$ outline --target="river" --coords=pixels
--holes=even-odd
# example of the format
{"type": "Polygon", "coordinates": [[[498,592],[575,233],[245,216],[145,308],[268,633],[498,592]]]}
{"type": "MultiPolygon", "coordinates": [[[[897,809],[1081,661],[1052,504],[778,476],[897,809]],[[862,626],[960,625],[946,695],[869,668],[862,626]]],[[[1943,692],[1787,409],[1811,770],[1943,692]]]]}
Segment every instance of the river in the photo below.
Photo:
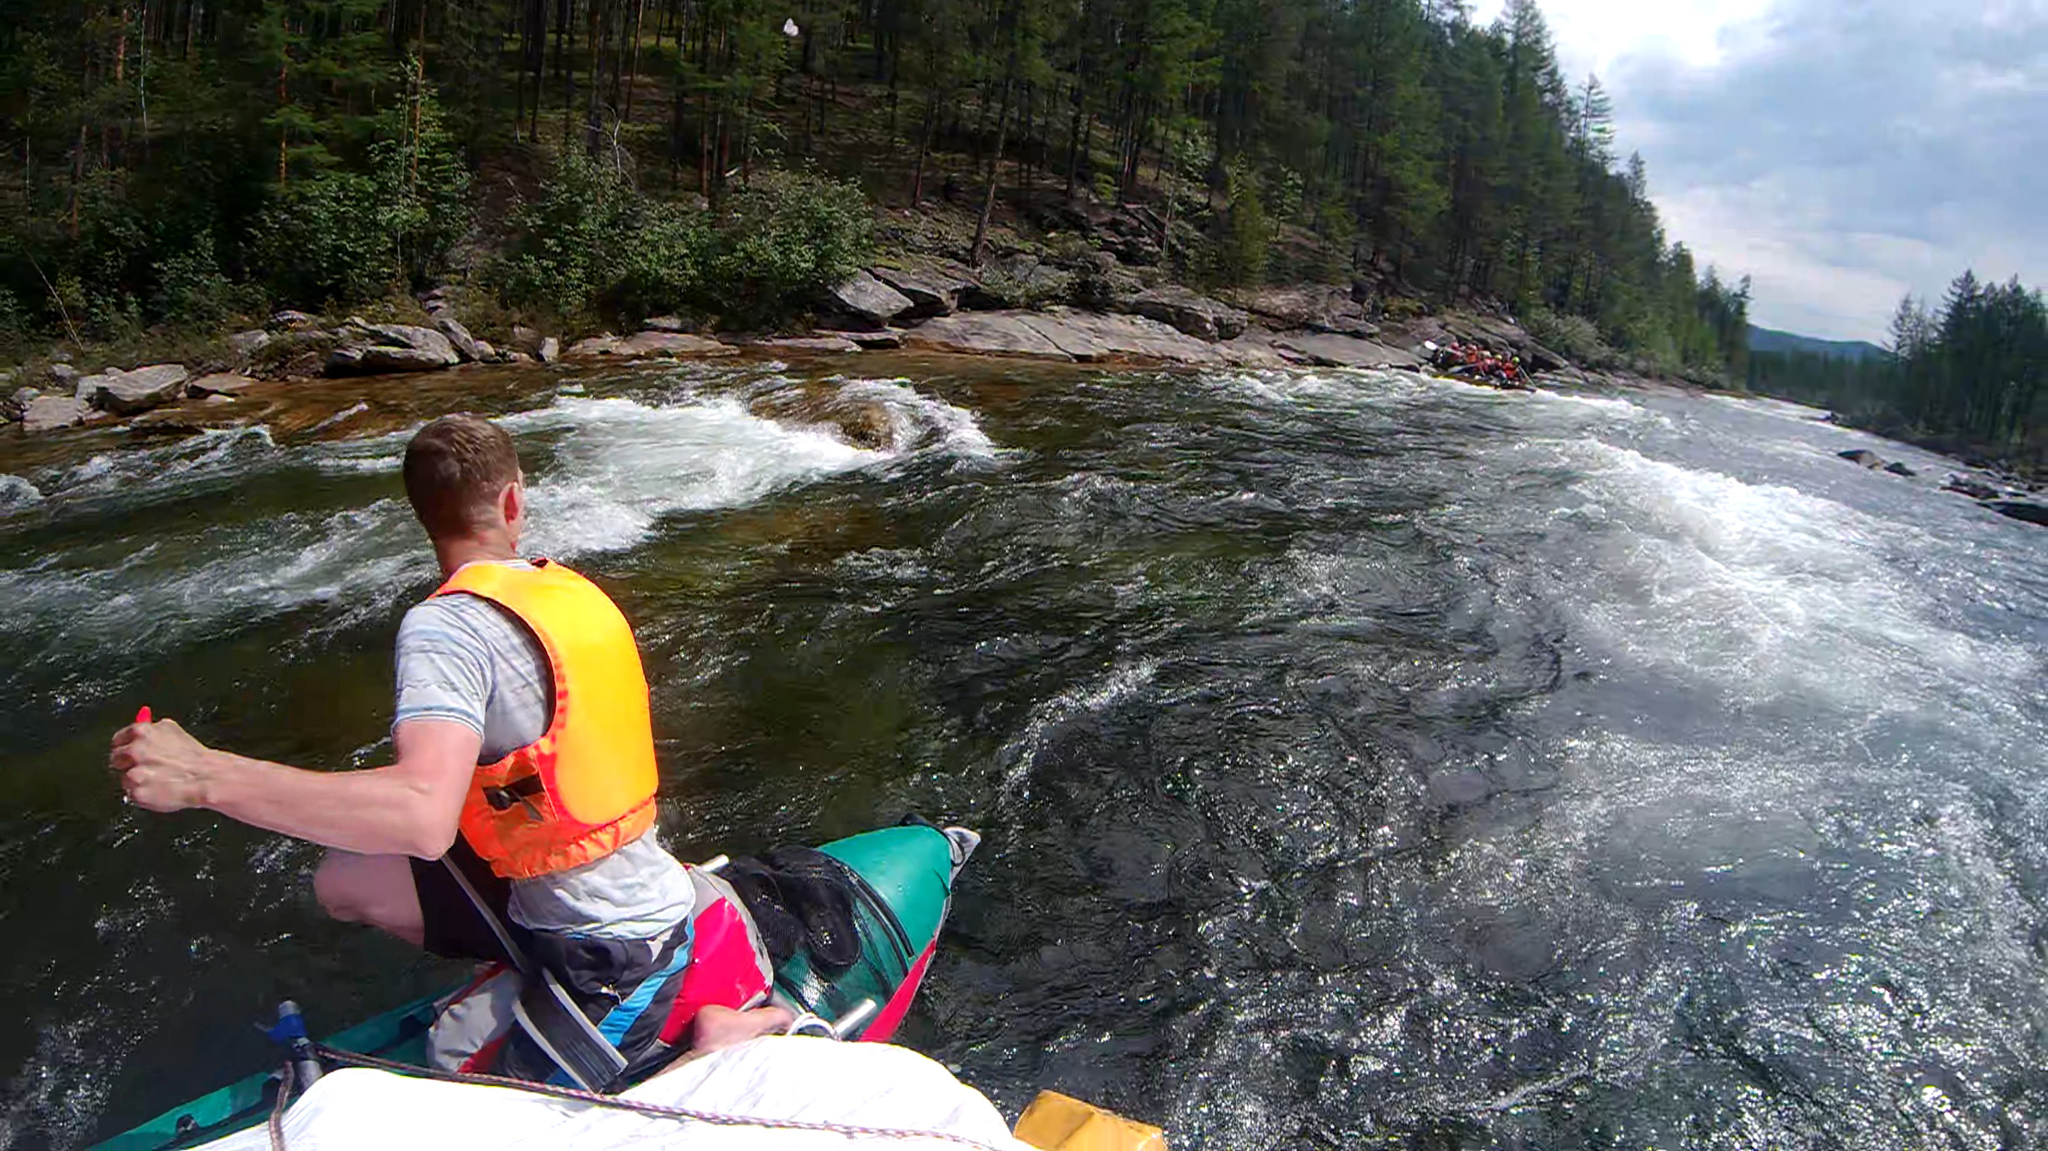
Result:
{"type": "MultiPolygon", "coordinates": [[[[531,372],[444,401],[500,414],[519,440],[535,496],[531,550],[568,560],[610,588],[636,626],[653,691],[668,841],[686,859],[822,840],[919,813],[985,833],[907,1040],[1015,1112],[1041,1087],[1074,1093],[1167,1127],[1177,1147],[1678,1148],[2048,1147],[2048,534],[1937,491],[1943,461],[1768,402],[1652,395],[1510,395],[1382,372],[1107,372],[988,362],[858,359],[798,368],[758,361],[531,372]],[[861,449],[805,415],[822,401],[881,411],[889,442],[861,449]],[[1909,481],[1835,459],[1865,445],[1922,470],[1909,481]]],[[[0,445],[0,738],[10,755],[0,819],[0,982],[14,1008],[0,1034],[0,1142],[73,1148],[274,1059],[252,1026],[289,996],[330,1029],[447,982],[452,970],[366,931],[323,922],[309,892],[317,850],[196,813],[158,817],[123,807],[105,768],[106,740],[143,702],[236,751],[318,767],[372,766],[388,753],[389,641],[435,574],[396,477],[406,434],[450,385],[391,383],[336,394],[323,420],[133,443],[116,433],[0,445]]]]}

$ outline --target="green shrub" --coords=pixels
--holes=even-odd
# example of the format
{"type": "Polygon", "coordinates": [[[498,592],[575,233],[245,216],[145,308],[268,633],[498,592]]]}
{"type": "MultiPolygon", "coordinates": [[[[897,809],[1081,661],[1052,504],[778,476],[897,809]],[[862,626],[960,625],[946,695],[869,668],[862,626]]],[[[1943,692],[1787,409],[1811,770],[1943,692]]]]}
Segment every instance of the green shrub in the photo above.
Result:
{"type": "Polygon", "coordinates": [[[257,222],[253,246],[258,272],[280,298],[296,305],[318,307],[329,302],[353,302],[388,293],[396,284],[400,275],[395,245],[383,226],[385,209],[378,182],[369,176],[345,172],[326,172],[292,184],[267,207],[257,222]]]}
{"type": "Polygon", "coordinates": [[[712,288],[718,298],[704,302],[710,308],[724,302],[727,311],[751,321],[773,320],[805,308],[820,289],[848,278],[871,258],[873,250],[873,213],[859,185],[799,172],[769,172],[731,194],[718,226],[726,245],[712,288]]]}
{"type": "Polygon", "coordinates": [[[1522,319],[1526,330],[1542,344],[1578,364],[1598,367],[1616,363],[1616,352],[1602,337],[1596,325],[1591,321],[1578,315],[1558,313],[1546,307],[1539,306],[1529,309],[1522,319]]]}
{"type": "Polygon", "coordinates": [[[770,172],[730,194],[723,211],[714,215],[682,205],[649,200],[614,172],[573,153],[561,158],[537,199],[513,213],[511,246],[494,275],[507,304],[572,317],[600,311],[631,319],[673,310],[706,311],[749,323],[771,323],[808,307],[822,287],[847,278],[870,258],[873,247],[871,210],[859,187],[805,174],[770,172]]]}
{"type": "Polygon", "coordinates": [[[216,326],[244,309],[248,294],[222,272],[216,261],[212,233],[201,232],[189,250],[160,261],[154,269],[157,286],[152,302],[156,314],[172,324],[185,327],[216,326]]]}

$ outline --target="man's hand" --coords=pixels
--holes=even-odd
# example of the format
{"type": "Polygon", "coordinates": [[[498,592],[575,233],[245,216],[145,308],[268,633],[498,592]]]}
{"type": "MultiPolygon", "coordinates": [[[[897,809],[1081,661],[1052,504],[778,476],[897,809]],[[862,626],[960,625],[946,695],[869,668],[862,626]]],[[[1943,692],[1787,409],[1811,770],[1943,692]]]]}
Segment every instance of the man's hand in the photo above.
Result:
{"type": "Polygon", "coordinates": [[[206,806],[211,772],[218,760],[217,754],[194,738],[175,722],[168,719],[152,723],[138,723],[122,729],[113,737],[110,768],[117,773],[129,801],[150,811],[169,812],[206,806]]]}

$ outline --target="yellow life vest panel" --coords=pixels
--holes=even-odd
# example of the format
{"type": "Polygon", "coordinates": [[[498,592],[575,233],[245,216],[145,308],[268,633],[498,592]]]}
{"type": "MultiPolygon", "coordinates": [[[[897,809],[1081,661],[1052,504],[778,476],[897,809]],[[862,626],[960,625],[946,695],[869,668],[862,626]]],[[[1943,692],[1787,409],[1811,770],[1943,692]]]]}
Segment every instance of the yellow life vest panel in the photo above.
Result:
{"type": "Polygon", "coordinates": [[[613,602],[586,578],[558,564],[538,559],[531,569],[487,562],[466,564],[432,595],[469,594],[488,600],[516,616],[537,639],[547,656],[553,679],[553,715],[547,731],[539,740],[476,770],[460,816],[461,835],[497,875],[514,880],[550,874],[597,860],[636,840],[653,825],[659,779],[653,750],[648,690],[631,627],[613,602]]]}

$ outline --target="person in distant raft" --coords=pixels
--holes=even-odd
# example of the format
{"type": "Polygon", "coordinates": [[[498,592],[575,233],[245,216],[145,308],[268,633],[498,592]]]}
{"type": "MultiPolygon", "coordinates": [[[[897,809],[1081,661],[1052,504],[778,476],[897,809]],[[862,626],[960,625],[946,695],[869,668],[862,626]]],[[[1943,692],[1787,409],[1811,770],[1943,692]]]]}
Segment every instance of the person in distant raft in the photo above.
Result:
{"type": "MultiPolygon", "coordinates": [[[[371,770],[323,773],[255,760],[206,747],[173,721],[139,722],[115,734],[110,762],[130,802],[156,812],[201,808],[330,848],[313,879],[318,901],[336,919],[373,925],[441,956],[521,964],[513,948],[566,985],[614,1046],[661,1028],[642,983],[673,992],[690,957],[689,920],[704,891],[653,835],[657,779],[647,688],[631,628],[613,602],[589,580],[556,563],[521,560],[517,550],[529,505],[516,449],[507,432],[483,419],[452,415],[430,423],[411,439],[402,465],[405,490],[438,558],[445,582],[405,616],[396,638],[395,764],[371,770]],[[636,1005],[653,1027],[618,1017],[636,1005]]],[[[696,1018],[696,1046],[706,1049],[749,1038],[789,1021],[779,1007],[742,1013],[712,1007],[696,1018]]]]}

